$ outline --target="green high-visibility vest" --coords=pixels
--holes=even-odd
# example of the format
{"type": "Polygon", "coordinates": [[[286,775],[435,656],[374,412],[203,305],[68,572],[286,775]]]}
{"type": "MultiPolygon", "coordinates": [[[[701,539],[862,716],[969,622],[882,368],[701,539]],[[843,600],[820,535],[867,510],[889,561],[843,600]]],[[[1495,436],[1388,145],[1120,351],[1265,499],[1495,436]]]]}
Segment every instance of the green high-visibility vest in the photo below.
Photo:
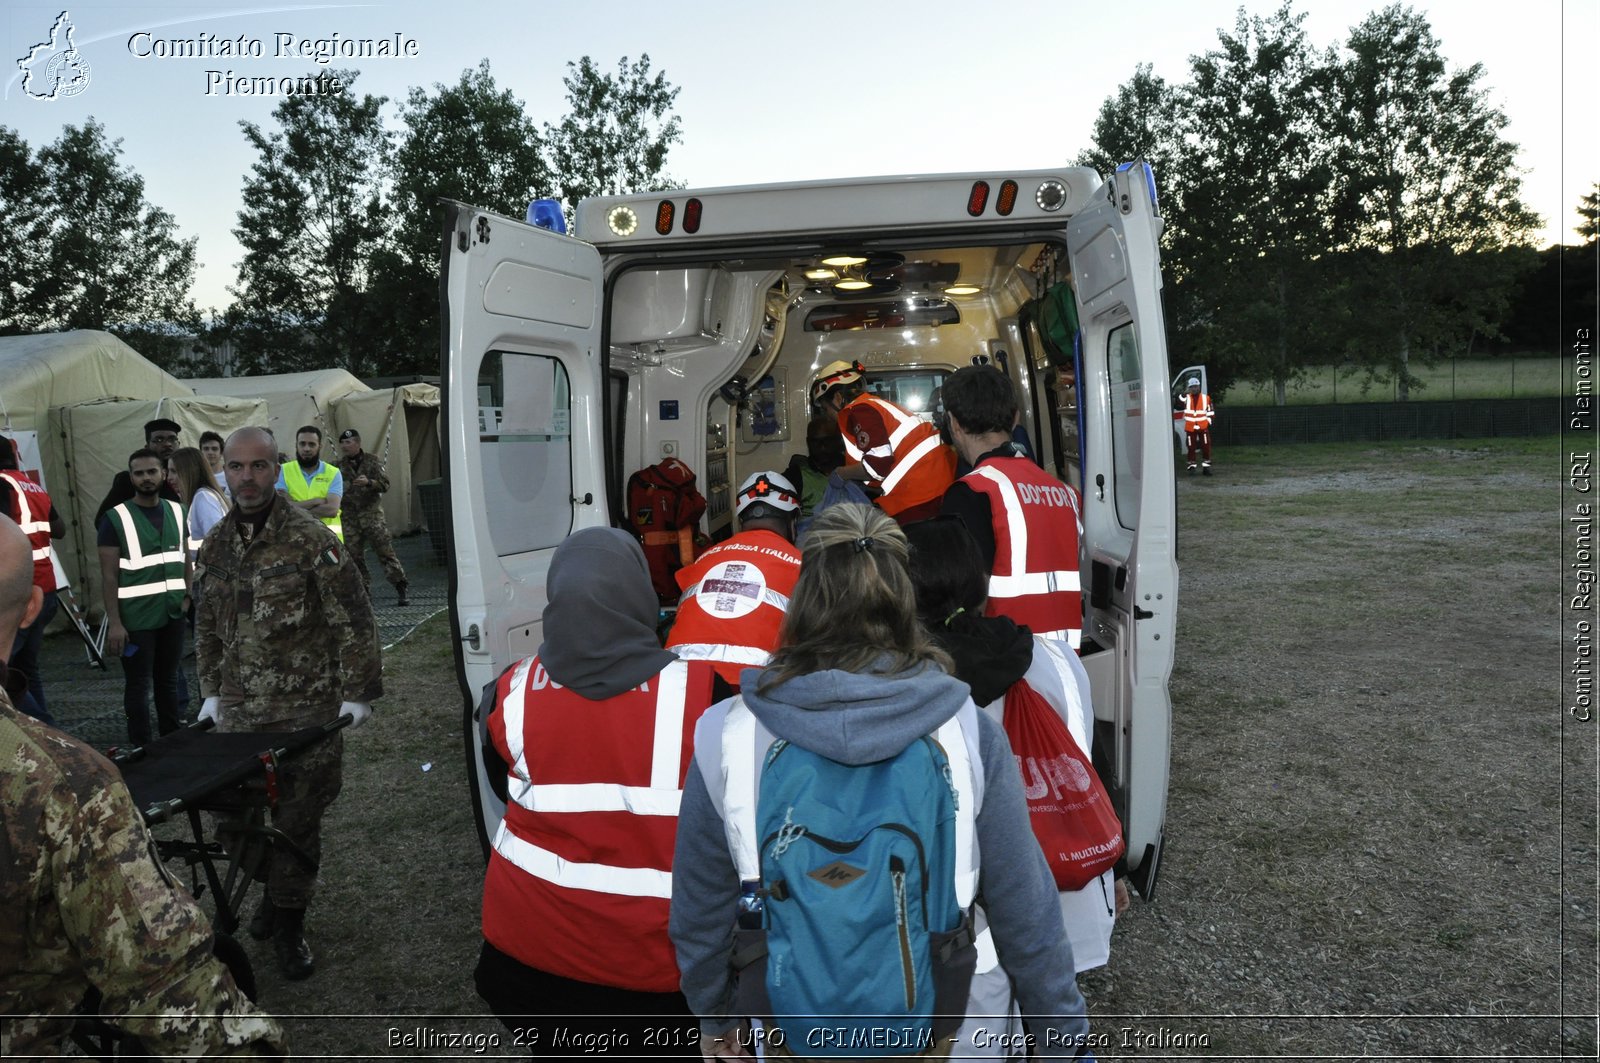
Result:
{"type": "MultiPolygon", "coordinates": [[[[336,467],[320,461],[315,474],[307,478],[298,461],[291,461],[281,467],[288,497],[295,501],[325,498],[338,471],[336,467]]],[[[337,514],[331,517],[318,518],[334,532],[341,542],[343,542],[341,517],[337,514]]]]}
{"type": "Polygon", "coordinates": [[[147,631],[165,627],[168,622],[183,615],[182,600],[187,591],[185,580],[185,519],[181,505],[168,499],[157,503],[168,508],[164,522],[158,531],[142,507],[131,501],[114,506],[108,513],[119,542],[120,553],[117,595],[119,611],[124,628],[130,631],[147,631]]]}

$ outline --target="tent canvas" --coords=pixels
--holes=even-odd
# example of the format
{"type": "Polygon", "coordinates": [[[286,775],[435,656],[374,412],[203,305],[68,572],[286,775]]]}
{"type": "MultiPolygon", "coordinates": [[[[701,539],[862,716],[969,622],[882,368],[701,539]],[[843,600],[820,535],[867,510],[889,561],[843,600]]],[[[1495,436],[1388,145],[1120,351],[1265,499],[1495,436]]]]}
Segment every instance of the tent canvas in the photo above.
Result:
{"type": "Polygon", "coordinates": [[[44,433],[48,411],[55,407],[105,398],[152,398],[193,395],[188,384],[165,372],[112,334],[94,329],[0,337],[0,428],[44,433]]]}
{"type": "Polygon", "coordinates": [[[118,471],[126,470],[128,455],[143,446],[143,423],[158,416],[170,418],[180,424],[180,446],[197,446],[200,432],[211,429],[225,436],[236,428],[264,423],[268,410],[261,400],[191,395],[153,399],[100,400],[55,407],[47,412],[47,438],[40,439],[45,474],[54,503],[68,525],[67,535],[55,544],[70,581],[85,607],[98,606],[100,584],[94,515],[118,471]]]}
{"type": "Polygon", "coordinates": [[[293,457],[295,434],[301,426],[314,425],[322,431],[324,438],[323,460],[336,461],[339,454],[333,444],[338,431],[333,411],[336,403],[347,395],[371,390],[356,377],[344,369],[336,368],[309,372],[184,380],[196,394],[256,398],[266,401],[269,412],[266,424],[278,439],[280,452],[293,457]]]}

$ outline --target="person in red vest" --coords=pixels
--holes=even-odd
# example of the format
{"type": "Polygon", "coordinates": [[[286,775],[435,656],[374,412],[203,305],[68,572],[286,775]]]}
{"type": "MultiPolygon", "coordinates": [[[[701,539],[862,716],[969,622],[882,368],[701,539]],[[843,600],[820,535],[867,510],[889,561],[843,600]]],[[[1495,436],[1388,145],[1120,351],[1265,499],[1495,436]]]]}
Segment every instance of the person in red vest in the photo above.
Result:
{"type": "Polygon", "coordinates": [[[858,362],[835,361],[824,368],[812,383],[812,400],[819,412],[837,416],[850,465],[840,471],[848,479],[865,479],[882,491],[876,505],[902,524],[937,514],[941,497],[955,479],[956,454],[940,441],[938,428],[888,401],[863,390],[865,367],[858,362]]]}
{"type": "Polygon", "coordinates": [[[1019,454],[1011,438],[1019,411],[1011,381],[997,368],[988,365],[966,367],[949,376],[943,386],[948,425],[955,447],[974,468],[945,493],[941,513],[959,516],[977,542],[991,574],[986,616],[1006,616],[1040,636],[1066,641],[1076,651],[1081,645],[1082,613],[1080,565],[1081,515],[1077,492],[1019,454]]]}
{"type": "Polygon", "coordinates": [[[57,612],[59,583],[51,540],[64,537],[65,525],[47,492],[21,469],[14,441],[4,437],[0,442],[0,512],[17,523],[29,540],[33,566],[33,581],[43,594],[41,609],[31,625],[18,631],[10,652],[11,670],[26,677],[27,685],[17,702],[17,708],[46,723],[54,722],[48,711],[40,672],[39,657],[44,631],[57,612]]]}
{"type": "Polygon", "coordinates": [[[611,528],[586,528],[573,533],[556,549],[548,571],[543,643],[536,654],[515,663],[484,691],[489,776],[508,782],[507,813],[494,835],[481,906],[484,941],[475,973],[476,990],[499,1018],[539,1055],[566,1054],[551,1038],[562,1031],[627,1036],[627,1043],[609,1042],[613,1054],[678,1054],[697,1042],[667,929],[678,805],[691,757],[694,728],[705,708],[731,692],[706,661],[685,661],[661,647],[655,633],[658,603],[642,548],[627,532],[611,528]],[[681,1032],[647,1041],[645,1031],[664,1028],[681,1032]]]}
{"type": "Polygon", "coordinates": [[[778,633],[799,574],[801,558],[793,544],[800,503],[798,492],[785,476],[769,471],[751,474],[739,489],[735,508],[740,532],[700,556],[693,564],[675,573],[681,595],[677,616],[666,646],[681,658],[710,661],[718,674],[736,688],[745,669],[762,667],[778,645],[778,633]]]}
{"type": "Polygon", "coordinates": [[[1212,452],[1209,430],[1214,414],[1214,409],[1209,395],[1202,392],[1199,376],[1191,376],[1187,382],[1187,391],[1181,402],[1187,445],[1187,470],[1192,475],[1196,470],[1197,449],[1202,456],[1201,472],[1210,477],[1212,452]]]}

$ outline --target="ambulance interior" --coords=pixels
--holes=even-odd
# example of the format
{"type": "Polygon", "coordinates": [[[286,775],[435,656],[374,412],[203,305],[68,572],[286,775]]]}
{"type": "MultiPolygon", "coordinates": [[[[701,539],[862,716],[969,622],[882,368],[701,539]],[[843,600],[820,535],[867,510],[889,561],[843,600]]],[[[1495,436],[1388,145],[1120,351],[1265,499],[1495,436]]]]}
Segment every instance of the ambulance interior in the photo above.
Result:
{"type": "Polygon", "coordinates": [[[892,251],[868,249],[730,260],[708,265],[668,268],[640,265],[617,274],[609,297],[609,400],[612,405],[611,511],[624,519],[626,476],[665,457],[678,457],[694,471],[708,504],[703,529],[718,540],[732,533],[732,493],[746,476],[759,470],[784,470],[792,455],[805,453],[811,382],[819,369],[833,361],[860,362],[867,370],[868,388],[929,421],[939,414],[939,389],[945,376],[964,366],[988,361],[1006,371],[1018,387],[1028,439],[1048,469],[1073,482],[1078,479],[1076,411],[1072,372],[1053,367],[1027,306],[1053,284],[1065,281],[1065,253],[1053,245],[1034,243],[1016,246],[946,247],[892,251]]]}

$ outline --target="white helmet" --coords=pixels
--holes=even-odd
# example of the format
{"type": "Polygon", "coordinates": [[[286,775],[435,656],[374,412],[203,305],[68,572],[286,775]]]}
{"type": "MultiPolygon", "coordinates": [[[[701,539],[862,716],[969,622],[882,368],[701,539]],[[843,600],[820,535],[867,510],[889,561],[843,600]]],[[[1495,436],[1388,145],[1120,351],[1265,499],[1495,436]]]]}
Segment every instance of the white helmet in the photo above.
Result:
{"type": "Polygon", "coordinates": [[[759,502],[782,512],[797,512],[800,505],[798,492],[786,477],[771,471],[762,471],[753,474],[744,481],[738,492],[735,513],[741,516],[748,507],[759,502]]]}
{"type": "Polygon", "coordinates": [[[1201,386],[1200,379],[1196,376],[1191,376],[1187,382],[1187,386],[1193,388],[1197,388],[1201,386]]]}
{"type": "Polygon", "coordinates": [[[834,387],[853,383],[859,381],[866,368],[859,362],[848,362],[839,360],[831,363],[823,368],[813,382],[811,389],[811,400],[817,402],[834,387]]]}

